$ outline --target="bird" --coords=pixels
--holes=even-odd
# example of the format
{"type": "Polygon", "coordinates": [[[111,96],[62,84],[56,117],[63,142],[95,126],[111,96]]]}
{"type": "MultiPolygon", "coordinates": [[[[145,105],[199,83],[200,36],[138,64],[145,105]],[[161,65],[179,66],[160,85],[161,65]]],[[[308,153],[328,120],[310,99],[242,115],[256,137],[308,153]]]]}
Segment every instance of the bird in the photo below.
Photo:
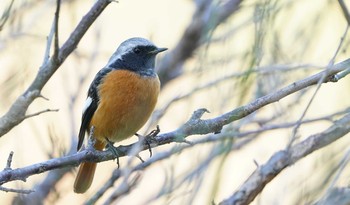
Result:
{"type": "MultiPolygon", "coordinates": [[[[78,137],[77,151],[81,150],[84,140],[85,134],[90,135],[90,130],[93,126],[93,132],[92,137],[95,142],[93,148],[102,151],[110,142],[113,143],[121,141],[131,137],[145,124],[155,108],[160,90],[160,82],[155,69],[156,55],[168,49],[156,47],[151,41],[144,38],[138,37],[133,37],[122,42],[110,58],[108,62],[96,75],[89,88],[82,114],[82,119],[78,137]]],[[[74,193],[84,193],[88,190],[92,183],[97,163],[93,162],[84,162],[80,164],[74,184],[74,193]]]]}

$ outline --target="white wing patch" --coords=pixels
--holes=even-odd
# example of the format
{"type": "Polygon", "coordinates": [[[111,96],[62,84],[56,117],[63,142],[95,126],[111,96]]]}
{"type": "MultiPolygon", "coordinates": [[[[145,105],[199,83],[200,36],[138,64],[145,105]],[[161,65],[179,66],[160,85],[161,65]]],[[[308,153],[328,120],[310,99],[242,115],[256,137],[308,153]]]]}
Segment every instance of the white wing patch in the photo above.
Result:
{"type": "Polygon", "coordinates": [[[90,97],[89,96],[86,100],[83,108],[83,113],[82,111],[83,115],[87,109],[88,109],[92,102],[92,98],[90,97]]]}

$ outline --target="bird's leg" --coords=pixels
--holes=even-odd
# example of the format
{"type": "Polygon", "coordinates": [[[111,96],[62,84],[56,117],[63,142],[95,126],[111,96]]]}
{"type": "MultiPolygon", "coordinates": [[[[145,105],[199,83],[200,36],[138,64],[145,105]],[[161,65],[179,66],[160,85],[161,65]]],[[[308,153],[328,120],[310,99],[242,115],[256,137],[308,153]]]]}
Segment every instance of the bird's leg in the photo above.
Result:
{"type": "Polygon", "coordinates": [[[159,125],[157,125],[155,130],[153,130],[148,134],[145,136],[143,136],[137,133],[135,134],[139,139],[139,141],[141,141],[145,143],[148,147],[148,149],[150,153],[150,157],[152,157],[151,143],[155,141],[156,141],[155,138],[159,133],[160,131],[159,125]]]}
{"type": "Polygon", "coordinates": [[[91,126],[89,134],[88,142],[87,146],[87,150],[95,150],[94,146],[96,142],[96,140],[94,136],[94,126],[91,126]]]}
{"type": "Polygon", "coordinates": [[[119,161],[119,155],[118,150],[115,146],[114,148],[113,142],[111,142],[107,137],[105,138],[107,143],[106,148],[110,151],[111,151],[114,156],[116,157],[117,161],[117,168],[119,169],[120,166],[119,161]]]}

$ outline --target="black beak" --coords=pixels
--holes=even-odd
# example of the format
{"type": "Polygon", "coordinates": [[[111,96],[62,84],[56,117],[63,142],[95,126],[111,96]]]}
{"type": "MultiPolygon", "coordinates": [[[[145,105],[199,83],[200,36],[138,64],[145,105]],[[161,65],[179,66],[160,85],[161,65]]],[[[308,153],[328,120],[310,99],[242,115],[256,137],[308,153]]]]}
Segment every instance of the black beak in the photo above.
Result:
{"type": "Polygon", "coordinates": [[[154,50],[149,52],[149,54],[154,54],[154,55],[164,51],[169,49],[167,48],[157,48],[154,50]]]}
{"type": "Polygon", "coordinates": [[[157,53],[158,53],[168,50],[168,48],[157,48],[157,53]]]}

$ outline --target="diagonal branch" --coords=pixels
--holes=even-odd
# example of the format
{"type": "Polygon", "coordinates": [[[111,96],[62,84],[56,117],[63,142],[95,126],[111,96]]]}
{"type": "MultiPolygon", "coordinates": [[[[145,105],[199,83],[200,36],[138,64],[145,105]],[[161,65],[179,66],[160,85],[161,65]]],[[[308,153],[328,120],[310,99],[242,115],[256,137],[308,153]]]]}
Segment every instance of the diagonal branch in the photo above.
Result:
{"type": "Polygon", "coordinates": [[[49,112],[57,112],[60,110],[58,109],[47,109],[39,111],[38,112],[26,115],[25,114],[25,119],[40,115],[41,114],[49,112]]]}
{"type": "Polygon", "coordinates": [[[16,189],[8,188],[0,186],[0,191],[7,192],[11,192],[21,194],[29,194],[34,192],[34,190],[28,190],[20,189],[16,189]]]}
{"type": "Polygon", "coordinates": [[[12,105],[5,115],[0,118],[0,137],[7,133],[14,127],[20,123],[25,119],[25,114],[30,104],[38,97],[40,97],[40,93],[42,89],[59,67],[65,60],[75,49],[82,38],[93,23],[102,12],[109,4],[112,0],[98,0],[93,6],[88,13],[84,16],[70,36],[59,50],[57,56],[55,59],[52,57],[41,66],[36,77],[35,78],[32,83],[22,95],[20,95],[12,105]]]}
{"type": "Polygon", "coordinates": [[[338,2],[343,12],[345,18],[348,24],[349,26],[350,24],[350,15],[349,10],[348,10],[346,5],[344,1],[342,0],[338,0],[338,2]]]}
{"type": "Polygon", "coordinates": [[[292,165],[301,159],[315,151],[330,144],[350,132],[350,113],[345,116],[337,121],[331,126],[327,129],[320,133],[313,135],[309,137],[305,140],[293,146],[289,149],[279,151],[274,154],[265,164],[258,167],[252,174],[244,183],[232,196],[225,200],[220,203],[220,205],[244,204],[248,204],[254,200],[255,198],[271,180],[273,180],[281,171],[287,167],[292,165]]]}
{"type": "MultiPolygon", "coordinates": [[[[317,84],[319,80],[323,78],[325,71],[323,71],[299,81],[293,83],[275,92],[259,98],[252,102],[244,106],[242,106],[215,118],[202,120],[201,117],[206,111],[206,109],[202,109],[195,111],[191,118],[183,125],[181,127],[174,131],[158,135],[150,146],[155,147],[174,142],[184,142],[186,137],[192,135],[214,133],[220,132],[223,126],[248,115],[266,105],[270,104],[279,100],[286,96],[312,85],[317,84]]],[[[109,151],[99,151],[88,149],[78,153],[64,157],[51,159],[47,161],[31,165],[22,168],[0,171],[0,185],[1,185],[10,181],[19,180],[25,181],[29,176],[42,173],[51,170],[70,167],[77,166],[83,161],[100,162],[114,159],[115,155],[109,151]]],[[[350,68],[350,59],[348,59],[335,65],[327,70],[325,83],[328,79],[334,79],[331,77],[340,72],[350,68]]],[[[120,152],[118,157],[126,156],[133,147],[136,143],[125,146],[119,146],[118,149],[120,152]]],[[[148,146],[144,144],[139,150],[144,150],[148,149],[148,146]]]]}
{"type": "Polygon", "coordinates": [[[14,0],[11,0],[10,4],[7,7],[3,12],[0,18],[0,31],[2,31],[5,25],[9,18],[12,11],[12,7],[14,3],[14,0]]]}

